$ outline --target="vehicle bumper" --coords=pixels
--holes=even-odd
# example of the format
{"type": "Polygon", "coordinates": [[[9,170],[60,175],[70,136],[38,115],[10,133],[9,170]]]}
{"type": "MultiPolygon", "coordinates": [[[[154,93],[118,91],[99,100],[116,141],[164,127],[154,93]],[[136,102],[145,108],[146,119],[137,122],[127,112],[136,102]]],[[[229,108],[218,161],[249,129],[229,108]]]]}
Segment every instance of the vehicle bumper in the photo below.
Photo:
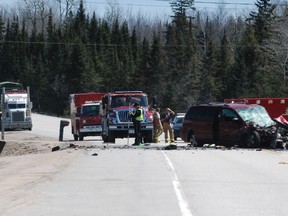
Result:
{"type": "Polygon", "coordinates": [[[32,124],[31,122],[16,122],[18,123],[14,122],[5,122],[4,125],[5,129],[12,129],[10,130],[17,129],[26,129],[31,130],[33,125],[32,124]]]}
{"type": "Polygon", "coordinates": [[[80,128],[80,133],[96,134],[100,134],[102,132],[102,128],[101,125],[88,125],[90,126],[85,126],[82,128],[80,128]]]}
{"type": "MultiPolygon", "coordinates": [[[[131,122],[131,124],[123,125],[110,125],[109,128],[109,132],[112,133],[116,137],[122,138],[120,137],[126,137],[129,133],[129,136],[135,136],[134,130],[134,126],[131,122]]],[[[141,134],[143,135],[147,135],[151,133],[153,133],[153,125],[142,124],[141,127],[141,134]]]]}

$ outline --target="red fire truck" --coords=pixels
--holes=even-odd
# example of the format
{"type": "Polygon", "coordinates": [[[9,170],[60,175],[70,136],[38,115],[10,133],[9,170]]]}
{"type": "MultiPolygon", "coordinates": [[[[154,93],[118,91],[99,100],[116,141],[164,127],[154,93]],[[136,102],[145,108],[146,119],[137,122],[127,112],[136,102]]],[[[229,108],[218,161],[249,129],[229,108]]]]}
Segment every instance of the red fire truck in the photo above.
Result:
{"type": "Polygon", "coordinates": [[[227,103],[238,103],[257,104],[262,105],[266,109],[269,114],[271,118],[277,118],[281,116],[282,115],[287,121],[288,119],[288,98],[234,98],[230,99],[224,99],[224,102],[227,103]]]}
{"type": "Polygon", "coordinates": [[[81,142],[85,136],[94,136],[101,135],[102,128],[101,127],[101,117],[99,114],[100,105],[102,97],[106,93],[89,92],[91,93],[78,93],[70,95],[70,110],[71,126],[71,130],[75,141],[79,139],[81,142]]]}
{"type": "Polygon", "coordinates": [[[148,98],[147,94],[141,91],[114,91],[116,92],[107,93],[102,99],[101,114],[102,112],[102,138],[104,142],[108,142],[115,143],[115,138],[135,137],[133,124],[132,120],[129,116],[129,112],[135,111],[134,103],[139,103],[143,109],[144,113],[144,118],[141,124],[141,132],[145,143],[152,142],[153,138],[153,114],[149,111],[149,107],[148,98]]]}

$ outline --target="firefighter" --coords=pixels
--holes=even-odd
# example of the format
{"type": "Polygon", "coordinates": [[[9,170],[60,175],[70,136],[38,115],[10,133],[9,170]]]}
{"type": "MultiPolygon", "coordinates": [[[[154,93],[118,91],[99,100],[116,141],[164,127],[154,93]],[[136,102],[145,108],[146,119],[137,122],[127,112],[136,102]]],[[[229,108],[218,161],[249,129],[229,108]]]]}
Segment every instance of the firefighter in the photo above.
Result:
{"type": "Polygon", "coordinates": [[[161,120],[163,125],[164,134],[165,138],[165,143],[168,143],[168,134],[169,132],[170,142],[173,143],[175,142],[174,137],[174,133],[172,123],[173,118],[175,114],[176,113],[169,108],[167,108],[166,107],[165,112],[162,116],[161,120]]]}
{"type": "Polygon", "coordinates": [[[153,138],[154,143],[158,143],[159,140],[158,139],[161,134],[162,134],[163,130],[162,121],[161,123],[160,114],[160,108],[155,109],[153,108],[152,110],[153,114],[154,130],[154,140],[153,138]]]}
{"type": "Polygon", "coordinates": [[[144,117],[143,110],[138,103],[136,103],[132,106],[136,109],[134,113],[130,113],[130,115],[132,118],[133,123],[134,125],[135,139],[135,143],[131,145],[136,146],[142,144],[141,127],[141,123],[144,117]]]}

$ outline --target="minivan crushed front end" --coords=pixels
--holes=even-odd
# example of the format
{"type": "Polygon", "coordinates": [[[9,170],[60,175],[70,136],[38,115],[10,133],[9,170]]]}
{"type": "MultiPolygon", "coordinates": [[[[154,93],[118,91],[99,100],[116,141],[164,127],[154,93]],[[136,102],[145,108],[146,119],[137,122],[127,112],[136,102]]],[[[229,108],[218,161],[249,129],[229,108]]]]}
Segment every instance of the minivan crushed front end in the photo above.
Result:
{"type": "Polygon", "coordinates": [[[271,119],[264,107],[254,104],[230,104],[210,103],[208,104],[196,105],[189,108],[185,116],[181,132],[181,137],[184,141],[189,142],[194,146],[201,146],[204,144],[213,144],[227,146],[236,146],[250,148],[258,148],[262,147],[273,148],[280,147],[285,148],[287,145],[287,129],[284,124],[282,124],[271,119]]]}

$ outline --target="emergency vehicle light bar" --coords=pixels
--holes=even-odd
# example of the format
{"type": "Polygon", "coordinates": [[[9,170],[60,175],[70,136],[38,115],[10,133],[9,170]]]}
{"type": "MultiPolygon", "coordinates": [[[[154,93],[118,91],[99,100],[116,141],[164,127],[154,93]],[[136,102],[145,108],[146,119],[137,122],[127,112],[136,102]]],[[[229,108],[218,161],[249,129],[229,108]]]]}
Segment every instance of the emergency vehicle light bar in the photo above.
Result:
{"type": "Polygon", "coordinates": [[[100,100],[95,100],[91,101],[85,101],[85,104],[98,103],[100,103],[100,100]]]}
{"type": "Polygon", "coordinates": [[[114,93],[118,94],[129,93],[143,93],[143,91],[115,91],[114,93]]]}

